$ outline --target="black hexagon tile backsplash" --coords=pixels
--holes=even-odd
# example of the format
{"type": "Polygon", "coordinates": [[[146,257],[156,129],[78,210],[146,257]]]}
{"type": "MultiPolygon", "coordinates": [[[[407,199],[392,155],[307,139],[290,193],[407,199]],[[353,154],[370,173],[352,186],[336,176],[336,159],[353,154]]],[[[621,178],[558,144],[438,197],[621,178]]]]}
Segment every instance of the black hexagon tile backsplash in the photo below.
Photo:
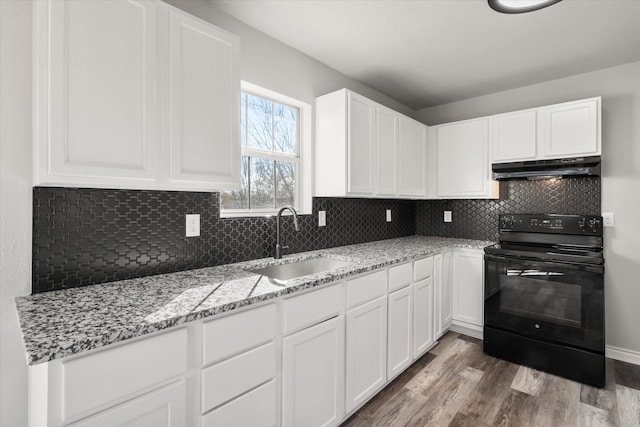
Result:
{"type": "MultiPolygon", "coordinates": [[[[36,187],[33,194],[33,280],[32,289],[35,293],[223,264],[271,256],[275,237],[275,217],[219,218],[219,193],[89,189],[36,187]],[[189,213],[200,213],[201,236],[185,238],[185,215],[189,213]]],[[[418,234],[483,239],[496,239],[499,213],[559,213],[600,214],[600,178],[572,178],[556,181],[513,181],[501,183],[501,198],[497,200],[444,200],[422,201],[334,198],[314,198],[312,215],[299,216],[300,231],[296,232],[288,217],[283,220],[283,241],[290,246],[287,253],[292,253],[418,234]],[[327,227],[317,227],[317,213],[320,209],[326,211],[327,227]],[[443,223],[443,210],[452,210],[453,223],[443,223]],[[385,209],[392,209],[393,221],[389,223],[385,220],[385,209]]]]}

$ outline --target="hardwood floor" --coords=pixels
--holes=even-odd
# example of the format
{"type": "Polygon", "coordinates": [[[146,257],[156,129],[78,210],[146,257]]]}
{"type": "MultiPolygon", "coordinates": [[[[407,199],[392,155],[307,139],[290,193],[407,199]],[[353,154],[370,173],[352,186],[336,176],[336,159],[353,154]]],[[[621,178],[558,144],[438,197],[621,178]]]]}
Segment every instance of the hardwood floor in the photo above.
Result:
{"type": "Polygon", "coordinates": [[[481,340],[450,332],[440,339],[440,343],[391,383],[343,424],[350,427],[365,426],[401,427],[406,426],[454,426],[458,427],[515,426],[555,426],[605,426],[640,427],[640,366],[606,359],[607,382],[603,390],[487,356],[483,353],[481,340]]]}

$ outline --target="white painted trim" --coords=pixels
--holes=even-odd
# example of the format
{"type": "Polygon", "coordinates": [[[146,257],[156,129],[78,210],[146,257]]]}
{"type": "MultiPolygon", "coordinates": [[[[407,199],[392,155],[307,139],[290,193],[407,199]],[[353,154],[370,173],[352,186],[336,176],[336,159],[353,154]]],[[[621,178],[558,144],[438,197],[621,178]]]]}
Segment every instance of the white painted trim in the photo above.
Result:
{"type": "Polygon", "coordinates": [[[475,325],[468,324],[464,322],[454,320],[448,330],[479,339],[483,340],[483,328],[475,325]]]}
{"type": "Polygon", "coordinates": [[[609,358],[633,364],[640,365],[640,352],[636,351],[613,346],[607,345],[605,349],[605,356],[609,358]]]}

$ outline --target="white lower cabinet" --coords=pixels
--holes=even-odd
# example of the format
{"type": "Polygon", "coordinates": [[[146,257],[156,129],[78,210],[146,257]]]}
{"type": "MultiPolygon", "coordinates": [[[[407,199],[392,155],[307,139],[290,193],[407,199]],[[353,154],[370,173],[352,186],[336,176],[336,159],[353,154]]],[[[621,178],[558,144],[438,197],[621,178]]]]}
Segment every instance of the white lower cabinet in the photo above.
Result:
{"type": "Polygon", "coordinates": [[[483,250],[459,249],[453,253],[452,275],[453,289],[453,320],[460,326],[468,327],[477,331],[481,331],[483,323],[483,250]]]}
{"type": "Polygon", "coordinates": [[[451,261],[452,257],[451,252],[446,251],[442,254],[437,254],[434,259],[434,338],[437,339],[443,335],[448,329],[451,324],[453,317],[452,294],[451,271],[451,261]]]}
{"type": "Polygon", "coordinates": [[[349,412],[373,395],[386,381],[387,318],[387,299],[384,295],[375,300],[347,311],[346,318],[346,412],[349,412]]]}
{"type": "MultiPolygon", "coordinates": [[[[246,426],[259,427],[271,427],[276,425],[276,406],[273,398],[276,393],[275,379],[265,384],[218,408],[203,416],[202,421],[202,427],[242,427],[246,426]]],[[[218,384],[218,387],[223,387],[227,384],[218,384]]]]}
{"type": "Polygon", "coordinates": [[[429,277],[413,285],[413,299],[414,303],[413,308],[413,355],[414,359],[420,356],[432,346],[434,342],[433,325],[433,278],[429,277]]]}
{"type": "Polygon", "coordinates": [[[186,385],[185,380],[146,394],[141,397],[137,398],[71,425],[74,427],[109,427],[116,426],[139,427],[181,427],[186,425],[186,385]]]}
{"type": "Polygon", "coordinates": [[[387,361],[387,376],[390,380],[410,365],[413,359],[412,346],[413,337],[412,336],[412,289],[410,285],[388,295],[388,338],[387,361]]]}
{"type": "Polygon", "coordinates": [[[282,393],[282,426],[335,426],[343,419],[344,410],[344,316],[338,316],[283,338],[282,393]]]}

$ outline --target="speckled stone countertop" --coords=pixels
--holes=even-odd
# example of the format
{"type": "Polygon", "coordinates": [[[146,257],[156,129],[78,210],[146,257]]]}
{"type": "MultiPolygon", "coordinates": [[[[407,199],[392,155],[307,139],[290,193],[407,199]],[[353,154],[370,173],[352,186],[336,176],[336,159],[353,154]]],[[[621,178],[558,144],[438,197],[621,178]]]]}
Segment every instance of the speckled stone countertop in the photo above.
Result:
{"type": "Polygon", "coordinates": [[[21,326],[28,364],[35,364],[61,358],[224,312],[390,265],[419,258],[451,248],[483,248],[496,242],[424,236],[406,237],[289,255],[280,260],[268,258],[200,269],[38,294],[16,298],[16,305],[21,326]],[[248,270],[323,256],[349,261],[352,265],[327,272],[313,274],[290,280],[283,284],[277,283],[266,277],[252,273],[248,270]]]}

